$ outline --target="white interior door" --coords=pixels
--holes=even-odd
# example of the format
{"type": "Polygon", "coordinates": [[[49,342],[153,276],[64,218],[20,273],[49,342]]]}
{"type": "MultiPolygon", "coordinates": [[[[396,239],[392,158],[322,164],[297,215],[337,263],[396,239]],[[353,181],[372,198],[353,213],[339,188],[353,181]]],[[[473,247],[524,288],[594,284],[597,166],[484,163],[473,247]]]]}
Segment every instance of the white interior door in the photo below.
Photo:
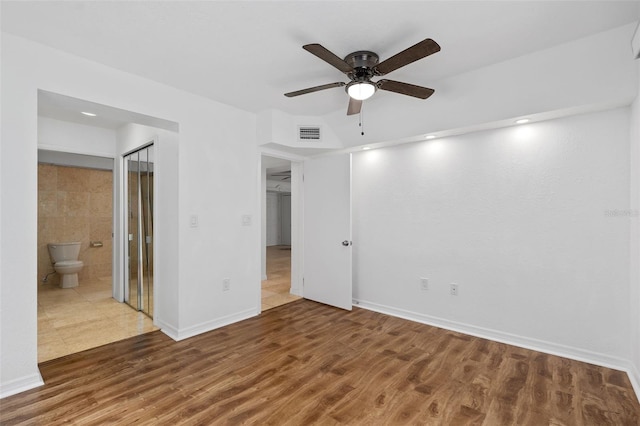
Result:
{"type": "Polygon", "coordinates": [[[343,154],[304,161],[304,272],[303,297],[309,299],[348,310],[352,309],[352,259],[351,236],[351,154],[343,154]]]}

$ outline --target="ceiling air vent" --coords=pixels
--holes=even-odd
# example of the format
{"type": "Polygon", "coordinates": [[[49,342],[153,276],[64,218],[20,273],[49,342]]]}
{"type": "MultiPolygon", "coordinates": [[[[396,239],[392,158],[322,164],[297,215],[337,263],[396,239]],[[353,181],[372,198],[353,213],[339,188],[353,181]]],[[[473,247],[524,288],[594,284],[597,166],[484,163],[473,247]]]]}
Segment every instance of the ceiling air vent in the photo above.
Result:
{"type": "Polygon", "coordinates": [[[299,141],[320,141],[321,139],[320,127],[316,126],[298,126],[298,137],[299,141]]]}

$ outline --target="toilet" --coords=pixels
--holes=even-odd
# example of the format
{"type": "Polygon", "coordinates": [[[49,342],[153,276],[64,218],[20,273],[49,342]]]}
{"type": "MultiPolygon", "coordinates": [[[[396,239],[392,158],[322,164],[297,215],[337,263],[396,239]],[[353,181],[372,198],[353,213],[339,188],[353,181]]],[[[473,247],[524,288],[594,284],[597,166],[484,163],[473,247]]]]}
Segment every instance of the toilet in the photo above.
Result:
{"type": "Polygon", "coordinates": [[[48,244],[49,254],[55,270],[61,276],[60,285],[61,288],[72,288],[78,286],[78,272],[80,272],[83,266],[83,262],[78,259],[81,243],[79,242],[64,242],[62,243],[52,243],[48,244]]]}

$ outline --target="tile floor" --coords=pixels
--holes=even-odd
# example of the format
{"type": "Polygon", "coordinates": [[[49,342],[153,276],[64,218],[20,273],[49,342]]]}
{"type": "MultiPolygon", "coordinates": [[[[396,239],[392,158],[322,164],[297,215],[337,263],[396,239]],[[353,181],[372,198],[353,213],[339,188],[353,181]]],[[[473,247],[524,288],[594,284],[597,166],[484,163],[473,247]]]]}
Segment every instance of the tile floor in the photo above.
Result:
{"type": "Polygon", "coordinates": [[[262,311],[264,311],[299,299],[302,297],[290,294],[291,278],[291,250],[290,246],[269,246],[267,249],[267,280],[262,281],[262,311]]]}
{"type": "Polygon", "coordinates": [[[38,283],[38,362],[41,362],[152,331],[157,330],[150,318],[141,312],[137,312],[127,305],[112,299],[111,277],[81,281],[77,288],[63,289],[54,284],[38,283]]]}

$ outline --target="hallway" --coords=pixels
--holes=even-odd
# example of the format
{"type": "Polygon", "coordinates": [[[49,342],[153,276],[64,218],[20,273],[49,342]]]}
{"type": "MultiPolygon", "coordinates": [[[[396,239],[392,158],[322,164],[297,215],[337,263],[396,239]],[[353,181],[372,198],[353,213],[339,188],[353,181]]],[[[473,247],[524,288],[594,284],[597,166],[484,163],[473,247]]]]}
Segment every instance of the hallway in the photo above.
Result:
{"type": "Polygon", "coordinates": [[[262,281],[262,311],[264,311],[302,298],[290,293],[291,281],[291,247],[279,245],[277,246],[267,246],[267,280],[262,281]]]}

